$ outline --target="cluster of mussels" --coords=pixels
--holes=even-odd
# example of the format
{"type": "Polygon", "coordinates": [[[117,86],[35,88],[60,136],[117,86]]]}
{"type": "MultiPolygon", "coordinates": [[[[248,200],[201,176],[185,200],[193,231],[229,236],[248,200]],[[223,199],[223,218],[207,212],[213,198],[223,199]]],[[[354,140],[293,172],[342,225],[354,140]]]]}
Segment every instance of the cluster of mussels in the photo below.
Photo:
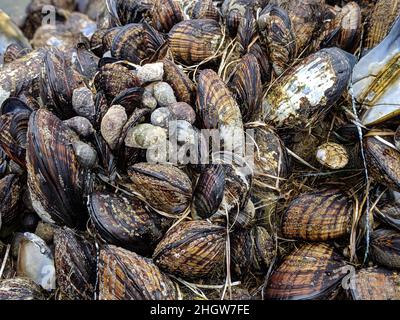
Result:
{"type": "Polygon", "coordinates": [[[19,27],[0,10],[0,299],[400,299],[400,53],[400,1],[384,0],[224,0],[32,0],[26,9],[25,21],[19,27]],[[221,151],[208,148],[206,132],[218,132],[221,151]],[[199,151],[208,161],[186,161],[199,151]],[[242,152],[244,144],[252,147],[253,152],[242,152]]]}

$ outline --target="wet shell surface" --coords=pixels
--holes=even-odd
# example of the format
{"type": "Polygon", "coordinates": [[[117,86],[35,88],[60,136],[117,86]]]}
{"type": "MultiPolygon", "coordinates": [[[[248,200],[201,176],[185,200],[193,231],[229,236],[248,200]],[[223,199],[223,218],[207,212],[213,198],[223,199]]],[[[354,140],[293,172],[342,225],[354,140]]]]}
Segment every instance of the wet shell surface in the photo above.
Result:
{"type": "Polygon", "coordinates": [[[128,168],[128,173],[132,182],[131,188],[138,193],[155,209],[171,214],[179,214],[185,211],[188,207],[191,201],[192,189],[191,182],[188,176],[181,170],[171,165],[165,164],[139,163],[128,168]]]}
{"type": "Polygon", "coordinates": [[[372,267],[370,268],[362,269],[355,274],[354,278],[351,279],[350,286],[350,291],[351,295],[354,300],[400,300],[400,275],[396,272],[389,271],[383,268],[372,267]]]}
{"type": "Polygon", "coordinates": [[[324,243],[318,243],[316,244],[306,244],[284,258],[283,262],[272,274],[269,280],[266,291],[266,298],[277,300],[301,300],[318,299],[328,297],[333,293],[347,273],[346,265],[340,256],[334,252],[334,248],[324,243]]]}
{"type": "Polygon", "coordinates": [[[364,147],[366,151],[366,156],[368,168],[371,176],[377,181],[382,184],[395,190],[400,191],[400,153],[397,149],[392,148],[380,140],[376,137],[366,137],[364,140],[364,147]]]}
{"type": "Polygon", "coordinates": [[[181,276],[185,278],[192,278],[208,276],[213,272],[218,273],[218,271],[223,265],[225,257],[225,228],[210,223],[204,220],[183,222],[168,231],[154,251],[153,258],[156,264],[163,270],[174,275],[181,276]]]}
{"type": "Polygon", "coordinates": [[[63,229],[57,229],[54,236],[55,250],[54,258],[56,271],[57,283],[64,295],[73,300],[90,300],[94,298],[96,274],[96,252],[94,244],[77,235],[72,229],[65,228],[63,229]]]}
{"type": "Polygon", "coordinates": [[[147,254],[152,250],[163,235],[163,230],[168,224],[163,217],[146,209],[143,202],[134,198],[128,198],[122,195],[117,195],[107,192],[94,192],[89,197],[89,211],[93,222],[101,237],[110,244],[114,244],[136,252],[142,254],[147,254]]]}
{"type": "Polygon", "coordinates": [[[186,20],[179,23],[174,26],[169,33],[168,37],[169,39],[170,48],[175,59],[187,65],[194,64],[201,62],[204,60],[212,58],[217,52],[223,39],[223,36],[218,22],[211,19],[196,19],[194,20],[186,20]]]}
{"type": "Polygon", "coordinates": [[[159,269],[150,259],[142,257],[133,252],[107,244],[100,252],[99,265],[99,300],[175,300],[177,296],[176,288],[173,282],[164,274],[159,269]]]}
{"type": "Polygon", "coordinates": [[[354,63],[354,57],[343,51],[337,48],[330,48],[321,50],[305,59],[298,65],[273,88],[271,90],[263,102],[263,107],[266,121],[271,121],[276,125],[282,127],[289,127],[303,125],[311,125],[313,118],[327,111],[330,106],[340,98],[348,84],[350,78],[352,66],[354,63]]]}
{"type": "Polygon", "coordinates": [[[387,267],[391,269],[400,269],[400,234],[398,231],[387,229],[381,229],[374,231],[371,235],[371,256],[379,265],[387,267]]]}
{"type": "Polygon", "coordinates": [[[337,190],[327,190],[327,191],[308,193],[301,195],[291,202],[283,217],[282,230],[284,237],[306,240],[319,241],[326,241],[342,237],[348,233],[351,221],[352,205],[351,201],[343,194],[337,190]]]}
{"type": "Polygon", "coordinates": [[[27,147],[27,159],[28,183],[33,207],[38,215],[45,221],[51,223],[57,223],[71,227],[75,227],[84,225],[87,214],[84,206],[82,172],[73,150],[72,144],[77,138],[76,134],[51,113],[45,109],[41,109],[32,114],[29,123],[27,147]]]}

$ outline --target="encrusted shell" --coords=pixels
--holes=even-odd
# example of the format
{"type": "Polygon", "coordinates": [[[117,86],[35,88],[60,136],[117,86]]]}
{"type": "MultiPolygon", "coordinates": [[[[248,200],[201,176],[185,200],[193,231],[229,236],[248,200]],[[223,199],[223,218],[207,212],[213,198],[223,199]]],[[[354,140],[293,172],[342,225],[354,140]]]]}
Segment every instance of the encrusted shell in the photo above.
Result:
{"type": "Polygon", "coordinates": [[[83,185],[81,169],[73,150],[72,142],[77,139],[76,134],[64,124],[55,116],[45,109],[40,109],[32,114],[29,122],[27,148],[27,157],[28,185],[31,197],[33,207],[40,217],[47,222],[52,223],[57,223],[71,227],[83,226],[87,215],[84,204],[83,195],[83,185]]]}
{"type": "Polygon", "coordinates": [[[273,87],[263,102],[263,107],[266,121],[271,121],[276,125],[282,127],[289,127],[303,125],[309,126],[334,103],[340,98],[347,86],[350,78],[352,67],[355,61],[353,56],[337,48],[321,49],[320,51],[306,58],[287,75],[280,80],[278,84],[273,87]]]}
{"type": "Polygon", "coordinates": [[[323,165],[331,169],[342,169],[348,164],[349,160],[349,156],[347,151],[345,147],[339,144],[331,142],[329,142],[319,146],[316,153],[316,157],[319,162],[323,165]]]}
{"type": "Polygon", "coordinates": [[[174,283],[164,274],[158,268],[151,259],[142,257],[133,252],[107,244],[100,252],[99,263],[99,300],[177,300],[177,292],[174,283]]]}
{"type": "Polygon", "coordinates": [[[55,249],[55,255],[54,253],[57,282],[58,286],[63,294],[69,299],[76,300],[90,300],[94,298],[96,275],[96,252],[94,244],[76,234],[73,230],[67,228],[61,229],[55,229],[54,239],[55,249]]]}
{"type": "Polygon", "coordinates": [[[179,23],[174,26],[169,33],[169,42],[170,48],[175,59],[187,65],[195,64],[211,58],[216,54],[221,44],[223,37],[219,23],[217,21],[210,19],[195,19],[193,20],[186,20],[179,23]]]}
{"type": "Polygon", "coordinates": [[[152,207],[158,210],[171,214],[180,214],[186,210],[190,203],[192,192],[191,182],[188,176],[181,170],[171,165],[167,164],[138,163],[128,168],[128,173],[132,182],[130,186],[133,190],[143,196],[147,203],[152,207]]]}
{"type": "Polygon", "coordinates": [[[145,205],[142,201],[122,195],[117,195],[107,192],[97,192],[90,194],[88,202],[90,215],[95,226],[100,235],[107,243],[116,245],[136,252],[140,254],[148,254],[156,245],[163,235],[163,232],[168,225],[165,218],[155,213],[146,210],[145,205]]]}
{"type": "Polygon", "coordinates": [[[282,231],[284,237],[313,241],[325,241],[339,238],[347,234],[350,227],[352,208],[352,203],[342,192],[334,190],[329,190],[302,194],[290,203],[283,216],[282,231]]]}
{"type": "Polygon", "coordinates": [[[364,138],[364,145],[367,163],[370,174],[376,181],[386,186],[395,190],[400,191],[400,152],[381,141],[376,137],[371,136],[364,138]]]}
{"type": "Polygon", "coordinates": [[[215,225],[203,220],[196,220],[184,222],[169,230],[154,251],[153,258],[156,264],[163,270],[169,273],[186,278],[191,278],[209,276],[213,272],[217,273],[223,265],[225,258],[225,228],[215,225]]]}
{"type": "Polygon", "coordinates": [[[374,231],[371,235],[371,241],[370,245],[372,258],[376,261],[379,265],[387,267],[391,269],[400,269],[400,234],[398,231],[387,229],[380,229],[374,231]]]}
{"type": "Polygon", "coordinates": [[[400,300],[400,274],[382,268],[372,267],[359,270],[350,281],[350,289],[351,297],[355,300],[400,300]]]}
{"type": "Polygon", "coordinates": [[[286,256],[280,266],[274,271],[269,279],[265,295],[267,299],[282,300],[304,300],[329,298],[340,284],[342,280],[348,271],[345,263],[339,255],[335,253],[333,247],[323,243],[307,244],[303,245],[298,249],[286,256]]]}

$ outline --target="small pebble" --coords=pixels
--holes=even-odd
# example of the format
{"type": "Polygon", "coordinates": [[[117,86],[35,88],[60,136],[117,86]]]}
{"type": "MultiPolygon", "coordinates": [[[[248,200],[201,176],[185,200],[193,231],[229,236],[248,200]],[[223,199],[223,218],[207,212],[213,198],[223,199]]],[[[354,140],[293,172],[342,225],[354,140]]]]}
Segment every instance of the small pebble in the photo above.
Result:
{"type": "Polygon", "coordinates": [[[145,91],[142,97],[142,106],[151,110],[154,110],[157,106],[157,101],[154,97],[149,91],[145,91]]]}
{"type": "Polygon", "coordinates": [[[83,167],[87,169],[91,169],[95,167],[97,163],[98,158],[95,149],[88,144],[81,141],[77,141],[73,143],[73,145],[74,151],[78,161],[83,167]]]}
{"type": "Polygon", "coordinates": [[[117,105],[113,105],[107,112],[104,116],[101,122],[101,134],[112,150],[116,147],[118,141],[122,130],[124,126],[127,121],[127,115],[124,107],[117,105]]]}
{"type": "Polygon", "coordinates": [[[78,88],[73,91],[72,104],[74,110],[78,115],[86,118],[90,120],[93,120],[96,112],[95,109],[95,104],[93,96],[93,94],[89,89],[85,87],[80,87],[82,88],[78,88]]]}
{"type": "Polygon", "coordinates": [[[154,96],[158,103],[160,107],[168,107],[173,104],[177,102],[174,92],[172,88],[168,83],[164,82],[159,82],[154,85],[154,96]]]}
{"type": "Polygon", "coordinates": [[[138,68],[136,75],[142,85],[143,84],[150,82],[161,81],[163,78],[164,71],[162,62],[157,62],[159,63],[155,63],[147,64],[143,66],[138,68]]]}
{"type": "Polygon", "coordinates": [[[80,116],[75,116],[77,117],[74,117],[64,121],[65,124],[76,132],[79,136],[87,138],[88,137],[94,133],[95,131],[92,125],[88,119],[84,117],[80,116]]]}
{"type": "Polygon", "coordinates": [[[170,140],[174,138],[175,138],[178,143],[181,144],[195,144],[196,142],[197,136],[198,138],[197,132],[192,125],[188,122],[184,120],[176,120],[170,122],[169,130],[170,140]]]}
{"type": "Polygon", "coordinates": [[[125,145],[129,147],[139,148],[143,149],[147,149],[160,144],[165,143],[167,139],[167,135],[166,130],[160,127],[152,125],[153,124],[144,123],[131,128],[128,131],[125,140],[125,145]]]}
{"type": "Polygon", "coordinates": [[[196,113],[192,107],[188,104],[184,102],[178,102],[174,104],[173,104],[168,107],[170,111],[174,114],[177,120],[185,120],[188,122],[192,124],[195,122],[196,118],[196,113]]]}
{"type": "Polygon", "coordinates": [[[153,111],[151,115],[151,123],[156,126],[158,126],[164,128],[168,128],[169,124],[170,121],[173,120],[173,116],[171,112],[168,108],[164,107],[162,107],[153,111]]]}
{"type": "Polygon", "coordinates": [[[54,229],[52,225],[44,222],[43,221],[39,221],[39,222],[37,225],[35,232],[36,235],[42,239],[48,244],[52,243],[53,242],[54,234],[54,229]]]}

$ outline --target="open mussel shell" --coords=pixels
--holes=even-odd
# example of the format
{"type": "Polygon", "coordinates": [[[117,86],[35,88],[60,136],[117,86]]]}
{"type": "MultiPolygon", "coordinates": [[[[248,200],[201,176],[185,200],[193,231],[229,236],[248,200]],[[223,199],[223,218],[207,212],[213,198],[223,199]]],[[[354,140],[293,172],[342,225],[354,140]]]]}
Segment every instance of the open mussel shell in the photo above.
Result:
{"type": "Polygon", "coordinates": [[[376,214],[377,214],[379,218],[389,226],[396,229],[400,232],[400,206],[396,204],[393,204],[389,203],[379,210],[378,209],[376,214]]]}
{"type": "Polygon", "coordinates": [[[225,177],[225,171],[222,164],[212,164],[208,166],[201,172],[194,190],[193,195],[191,210],[192,216],[197,217],[204,219],[208,218],[215,213],[218,209],[222,201],[224,195],[225,177]]]}
{"type": "Polygon", "coordinates": [[[282,227],[282,232],[285,238],[308,240],[311,241],[325,241],[339,238],[347,234],[350,228],[352,208],[352,202],[343,193],[338,190],[333,189],[331,190],[321,191],[302,194],[292,201],[289,205],[283,216],[282,227]]]}
{"type": "Polygon", "coordinates": [[[131,189],[142,196],[148,204],[155,209],[170,214],[179,214],[185,211],[190,204],[192,192],[192,186],[189,177],[181,170],[171,165],[167,164],[138,163],[128,168],[128,173],[131,180],[131,189]]]}
{"type": "Polygon", "coordinates": [[[48,291],[52,290],[56,288],[56,280],[54,262],[54,258],[51,250],[41,238],[34,234],[26,232],[23,235],[19,243],[18,251],[17,270],[17,275],[23,277],[27,277],[48,291]]]}
{"type": "Polygon", "coordinates": [[[399,75],[400,71],[399,65],[400,53],[400,19],[398,19],[385,39],[360,60],[354,67],[352,77],[352,91],[354,98],[366,109],[361,120],[364,126],[368,126],[378,124],[400,115],[399,100],[397,92],[400,79],[399,75]]]}
{"type": "Polygon", "coordinates": [[[14,174],[9,174],[0,180],[0,204],[1,202],[0,211],[0,235],[3,236],[11,232],[18,223],[21,216],[22,211],[22,183],[21,179],[18,175],[14,174]]]}
{"type": "Polygon", "coordinates": [[[400,191],[400,152],[384,143],[376,137],[370,136],[364,138],[364,146],[369,173],[376,181],[394,190],[400,191]]]}
{"type": "Polygon", "coordinates": [[[169,42],[169,46],[174,58],[187,65],[199,63],[207,59],[210,59],[217,54],[218,49],[220,48],[223,37],[220,25],[217,21],[210,19],[195,19],[193,20],[185,20],[175,25],[170,31],[168,35],[169,42]]]}
{"type": "Polygon", "coordinates": [[[63,295],[72,300],[89,300],[93,299],[95,290],[96,274],[96,251],[92,243],[75,233],[72,229],[64,228],[55,229],[54,239],[55,249],[55,263],[57,284],[63,295]]]}
{"type": "Polygon", "coordinates": [[[163,32],[169,32],[172,27],[176,24],[184,19],[184,13],[179,0],[155,0],[154,5],[152,9],[152,21],[153,25],[158,31],[163,32]]]}
{"type": "Polygon", "coordinates": [[[158,268],[151,259],[142,257],[133,252],[112,245],[108,245],[100,250],[99,267],[99,296],[100,300],[177,300],[177,291],[173,282],[164,274],[158,268]]]}
{"type": "Polygon", "coordinates": [[[154,251],[153,258],[156,264],[163,270],[174,275],[189,279],[199,277],[210,276],[213,272],[218,275],[218,272],[223,266],[225,259],[225,241],[226,231],[224,227],[218,226],[203,220],[182,222],[167,232],[154,251]]]}
{"type": "Polygon", "coordinates": [[[355,60],[355,57],[338,48],[328,48],[319,51],[306,58],[295,67],[274,86],[264,100],[263,105],[266,121],[271,121],[276,125],[282,127],[290,127],[302,125],[310,125],[322,115],[340,98],[347,86],[355,60]]]}
{"type": "Polygon", "coordinates": [[[68,64],[67,60],[62,52],[58,50],[54,50],[47,53],[44,59],[44,66],[40,78],[40,96],[44,104],[48,107],[54,110],[57,115],[63,119],[69,118],[75,115],[73,111],[72,104],[73,91],[83,85],[83,77],[68,64]]]}
{"type": "Polygon", "coordinates": [[[377,0],[375,6],[370,16],[369,25],[364,45],[365,49],[372,49],[375,47],[387,36],[400,13],[400,2],[396,1],[388,0],[377,0]]]}
{"type": "Polygon", "coordinates": [[[20,277],[16,277],[11,279],[0,280],[0,300],[47,300],[46,292],[37,284],[33,281],[29,279],[20,277]]]}
{"type": "Polygon", "coordinates": [[[396,272],[390,271],[383,268],[371,267],[370,268],[362,269],[356,272],[356,273],[350,281],[350,285],[349,287],[351,296],[353,300],[400,300],[400,275],[396,272]]]}
{"type": "Polygon", "coordinates": [[[19,165],[25,169],[26,163],[26,145],[28,125],[30,114],[29,112],[21,111],[22,112],[17,111],[4,114],[0,115],[0,145],[6,153],[10,159],[14,161],[19,165]]]}
{"type": "Polygon", "coordinates": [[[332,246],[322,243],[304,244],[298,249],[286,256],[280,266],[274,271],[269,279],[265,294],[267,299],[282,300],[305,300],[331,298],[347,273],[346,265],[341,256],[337,254],[332,246]]]}
{"type": "Polygon", "coordinates": [[[155,246],[163,235],[163,232],[168,225],[167,219],[146,209],[145,204],[140,200],[133,198],[128,198],[123,195],[117,195],[107,192],[94,192],[89,197],[88,203],[90,215],[95,226],[100,235],[107,243],[117,245],[133,251],[143,255],[151,254],[155,246]]]}
{"type": "Polygon", "coordinates": [[[262,38],[268,50],[271,63],[275,72],[278,76],[282,74],[289,65],[296,54],[296,44],[291,22],[287,12],[277,5],[270,4],[263,9],[260,13],[257,22],[262,38]]]}
{"type": "Polygon", "coordinates": [[[379,265],[387,267],[391,269],[400,269],[400,234],[398,231],[389,229],[380,229],[374,231],[371,235],[371,241],[370,245],[371,255],[374,261],[378,263],[379,265]]]}
{"type": "Polygon", "coordinates": [[[121,64],[107,64],[102,67],[96,75],[94,79],[94,83],[97,90],[103,91],[107,98],[110,102],[117,96],[122,92],[127,89],[138,86],[139,82],[135,75],[125,66],[121,64]]]}
{"type": "Polygon", "coordinates": [[[256,273],[266,272],[275,254],[274,242],[266,229],[261,226],[255,226],[249,230],[241,230],[233,235],[232,242],[232,259],[235,272],[240,275],[245,276],[249,274],[249,272],[256,273]]]}
{"type": "Polygon", "coordinates": [[[73,148],[72,143],[78,139],[75,133],[64,124],[61,120],[45,109],[41,109],[32,113],[29,123],[28,133],[27,152],[28,185],[32,202],[32,206],[40,217],[47,222],[52,223],[56,223],[73,227],[84,227],[87,217],[87,212],[84,205],[83,192],[84,186],[83,173],[75,155],[73,148]]]}
{"type": "Polygon", "coordinates": [[[251,54],[246,54],[239,63],[234,73],[230,86],[234,93],[241,109],[242,116],[244,122],[255,120],[261,108],[262,88],[261,74],[258,62],[255,56],[251,54]]]}
{"type": "Polygon", "coordinates": [[[176,96],[177,100],[181,102],[185,102],[190,105],[194,106],[196,95],[196,87],[193,82],[175,63],[169,60],[165,59],[163,61],[164,73],[163,80],[169,84],[173,88],[175,96],[176,96]]]}

